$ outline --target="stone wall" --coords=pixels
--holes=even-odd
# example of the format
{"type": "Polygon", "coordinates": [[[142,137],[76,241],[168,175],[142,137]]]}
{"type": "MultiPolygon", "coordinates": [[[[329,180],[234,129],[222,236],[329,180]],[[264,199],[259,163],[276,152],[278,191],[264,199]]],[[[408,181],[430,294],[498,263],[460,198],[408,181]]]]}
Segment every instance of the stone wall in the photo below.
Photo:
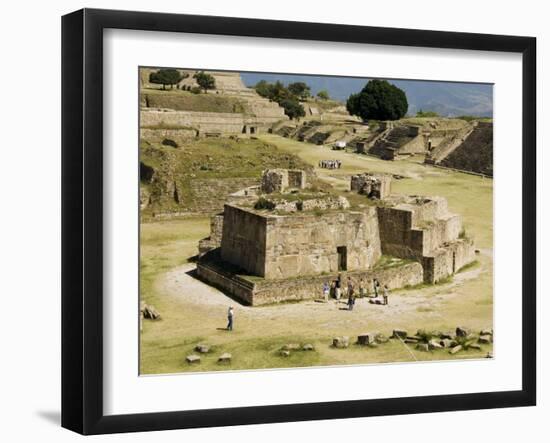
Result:
{"type": "Polygon", "coordinates": [[[166,139],[173,140],[179,145],[183,144],[188,141],[194,139],[198,135],[198,131],[194,129],[189,129],[185,128],[179,129],[167,129],[145,128],[140,128],[140,139],[143,139],[153,143],[162,143],[166,139]]]}
{"type": "Polygon", "coordinates": [[[254,284],[241,278],[236,275],[226,272],[221,268],[205,262],[199,262],[197,265],[197,276],[202,280],[226,293],[246,305],[253,305],[254,284]]]}
{"type": "Polygon", "coordinates": [[[301,170],[277,169],[271,169],[264,171],[261,181],[261,191],[268,194],[283,192],[290,189],[304,189],[306,186],[306,175],[305,171],[301,170]]]}
{"type": "Polygon", "coordinates": [[[351,190],[368,196],[371,198],[384,199],[391,194],[391,176],[382,174],[374,174],[364,173],[351,176],[350,185],[351,190]]]}
{"type": "Polygon", "coordinates": [[[223,231],[223,213],[213,215],[210,220],[210,236],[199,241],[199,255],[202,256],[207,252],[214,249],[221,247],[221,243],[223,231]]]}
{"type": "MultiPolygon", "coordinates": [[[[202,262],[197,263],[197,275],[202,279],[245,304],[257,306],[283,302],[313,299],[322,297],[322,287],[325,282],[331,282],[337,279],[339,273],[272,280],[261,280],[253,282],[227,272],[214,263],[202,262]]],[[[343,278],[351,277],[356,286],[361,278],[368,284],[372,284],[372,279],[377,278],[383,285],[387,284],[391,290],[423,283],[423,270],[421,264],[417,262],[412,262],[389,268],[363,271],[349,272],[342,274],[343,278]]]]}
{"type": "Polygon", "coordinates": [[[253,212],[225,204],[224,209],[223,232],[221,246],[221,259],[241,269],[248,274],[260,276],[264,276],[265,272],[266,238],[266,218],[253,212]]]}
{"type": "Polygon", "coordinates": [[[381,255],[376,208],[368,207],[361,212],[349,212],[329,213],[321,215],[312,215],[269,217],[267,221],[265,267],[264,278],[284,278],[332,272],[337,272],[341,267],[338,248],[346,248],[339,253],[345,255],[345,269],[350,270],[365,270],[373,266],[381,255]]]}
{"type": "Polygon", "coordinates": [[[443,244],[457,239],[462,228],[462,221],[460,215],[448,213],[446,200],[438,197],[428,198],[414,196],[410,202],[397,205],[393,207],[378,207],[378,214],[382,253],[388,255],[404,258],[421,259],[425,255],[438,248],[443,244]]]}
{"type": "Polygon", "coordinates": [[[461,268],[474,260],[475,256],[475,251],[473,243],[470,239],[459,239],[444,246],[432,252],[423,258],[424,277],[425,283],[435,283],[457,272],[461,268]]]}

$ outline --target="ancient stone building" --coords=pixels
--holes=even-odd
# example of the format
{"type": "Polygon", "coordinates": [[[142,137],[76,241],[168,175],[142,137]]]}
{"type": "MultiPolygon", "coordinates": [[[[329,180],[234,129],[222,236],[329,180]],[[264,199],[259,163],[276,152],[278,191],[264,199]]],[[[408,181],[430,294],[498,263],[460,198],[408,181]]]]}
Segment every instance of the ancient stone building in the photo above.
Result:
{"type": "MultiPolygon", "coordinates": [[[[341,273],[368,281],[377,278],[391,288],[422,283],[434,283],[454,273],[474,259],[473,242],[464,235],[460,215],[449,213],[446,200],[440,197],[400,196],[389,195],[391,177],[363,174],[352,177],[351,190],[364,193],[366,199],[382,199],[382,204],[366,204],[351,208],[316,212],[301,209],[292,213],[269,210],[258,210],[246,205],[226,204],[222,213],[213,220],[211,236],[201,242],[203,256],[196,267],[199,277],[241,299],[244,303],[256,305],[294,299],[314,298],[319,295],[319,289],[324,282],[333,280],[341,273]],[[382,255],[390,257],[391,267],[377,265],[382,255]],[[376,183],[377,194],[373,196],[373,187],[376,183]]],[[[289,177],[277,170],[276,177],[289,177]]],[[[274,170],[265,172],[264,177],[272,174],[274,170]]],[[[282,186],[277,191],[286,189],[282,186]]]]}
{"type": "MultiPolygon", "coordinates": [[[[216,95],[221,101],[225,98],[234,104],[234,109],[222,112],[218,109],[209,110],[190,110],[185,108],[185,95],[176,96],[172,95],[154,94],[150,96],[146,90],[142,88],[140,108],[140,127],[144,138],[159,138],[154,132],[168,128],[172,130],[182,129],[186,131],[185,136],[191,134],[201,136],[207,136],[233,134],[246,134],[251,135],[268,132],[275,123],[288,120],[283,108],[276,103],[258,95],[254,89],[248,88],[242,83],[239,73],[229,72],[207,72],[214,77],[217,89],[208,91],[208,95],[216,95]],[[179,107],[175,106],[174,99],[180,100],[179,107]]],[[[192,77],[197,71],[187,70],[179,70],[189,75],[176,86],[180,88],[197,87],[196,80],[192,77]]],[[[141,68],[141,88],[156,87],[148,83],[148,76],[152,69],[141,68]]]]}
{"type": "Polygon", "coordinates": [[[280,169],[271,169],[264,172],[262,176],[261,187],[261,191],[267,194],[284,192],[288,190],[294,189],[298,190],[306,188],[306,173],[302,170],[280,169]]]}
{"type": "Polygon", "coordinates": [[[358,193],[366,195],[370,198],[383,199],[389,196],[391,192],[391,176],[386,174],[375,174],[363,173],[363,174],[352,175],[350,184],[351,190],[358,193]]]}

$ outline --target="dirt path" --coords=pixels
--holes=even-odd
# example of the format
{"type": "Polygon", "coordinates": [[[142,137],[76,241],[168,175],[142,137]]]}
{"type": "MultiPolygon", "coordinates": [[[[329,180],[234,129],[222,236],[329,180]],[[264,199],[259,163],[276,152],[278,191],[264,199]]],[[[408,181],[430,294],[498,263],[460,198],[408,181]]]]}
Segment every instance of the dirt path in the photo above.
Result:
{"type": "Polygon", "coordinates": [[[160,291],[179,300],[183,304],[206,308],[210,315],[223,317],[225,310],[230,306],[235,306],[238,315],[250,321],[279,320],[299,324],[304,328],[304,323],[315,324],[321,327],[332,329],[351,325],[390,324],[398,318],[402,320],[413,316],[418,323],[418,316],[437,317],[442,305],[449,302],[458,295],[453,290],[469,281],[477,278],[484,269],[480,266],[471,270],[457,274],[452,282],[446,285],[429,287],[418,290],[393,290],[390,295],[390,304],[386,306],[371,304],[368,299],[357,299],[354,312],[347,312],[345,300],[330,300],[327,304],[312,300],[295,303],[256,307],[251,307],[240,305],[220,291],[202,282],[190,275],[195,268],[195,264],[186,264],[175,268],[163,275],[158,282],[160,291]]]}

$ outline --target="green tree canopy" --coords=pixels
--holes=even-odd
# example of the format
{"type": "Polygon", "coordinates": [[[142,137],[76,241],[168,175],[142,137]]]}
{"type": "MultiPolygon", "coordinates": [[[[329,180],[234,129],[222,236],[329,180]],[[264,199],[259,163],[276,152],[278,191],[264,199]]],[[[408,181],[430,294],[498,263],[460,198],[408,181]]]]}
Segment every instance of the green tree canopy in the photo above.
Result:
{"type": "Polygon", "coordinates": [[[310,88],[306,83],[302,82],[295,82],[288,85],[288,89],[292,95],[293,95],[299,99],[304,100],[311,96],[310,92],[311,92],[310,88]]]}
{"type": "Polygon", "coordinates": [[[406,95],[404,91],[384,80],[370,80],[366,85],[359,93],[350,95],[347,101],[346,106],[349,113],[353,115],[357,115],[365,121],[370,119],[379,120],[396,120],[402,118],[406,114],[408,107],[408,103],[406,95]]]}
{"type": "Polygon", "coordinates": [[[173,85],[179,83],[180,81],[188,76],[188,74],[181,74],[178,70],[174,69],[160,69],[155,72],[151,72],[149,76],[149,82],[155,84],[162,84],[164,90],[166,85],[170,85],[173,89],[173,85]]]}
{"type": "Polygon", "coordinates": [[[424,111],[421,109],[416,113],[416,117],[439,117],[439,115],[437,112],[431,111],[424,111]]]}
{"type": "Polygon", "coordinates": [[[294,119],[305,116],[305,112],[304,108],[299,101],[294,98],[287,98],[289,99],[284,99],[279,102],[279,105],[284,108],[284,112],[290,119],[294,119]]]}
{"type": "MultiPolygon", "coordinates": [[[[270,83],[264,80],[261,80],[256,84],[254,88],[259,95],[276,102],[283,108],[285,113],[289,118],[293,119],[305,116],[305,110],[299,101],[299,97],[295,94],[281,82],[277,81],[274,83],[270,83]]],[[[298,88],[294,88],[295,91],[298,91],[298,88]]],[[[307,90],[309,89],[306,84],[307,90]]]]}
{"type": "Polygon", "coordinates": [[[322,100],[329,100],[330,98],[329,94],[327,90],[320,90],[316,95],[318,96],[316,97],[322,100]]]}
{"type": "Polygon", "coordinates": [[[193,77],[196,81],[199,86],[205,93],[210,89],[214,89],[216,88],[215,79],[212,75],[205,73],[202,70],[201,72],[197,72],[193,77]]]}

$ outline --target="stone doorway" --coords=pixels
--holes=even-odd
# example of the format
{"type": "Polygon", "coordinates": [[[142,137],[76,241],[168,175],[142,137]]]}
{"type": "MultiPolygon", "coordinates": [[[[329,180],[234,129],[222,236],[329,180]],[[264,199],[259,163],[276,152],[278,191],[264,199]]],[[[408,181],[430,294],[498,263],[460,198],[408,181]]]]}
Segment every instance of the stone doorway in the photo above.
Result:
{"type": "Polygon", "coordinates": [[[338,248],[337,246],[338,262],[338,271],[346,271],[347,269],[347,247],[345,246],[339,246],[338,248]]]}

